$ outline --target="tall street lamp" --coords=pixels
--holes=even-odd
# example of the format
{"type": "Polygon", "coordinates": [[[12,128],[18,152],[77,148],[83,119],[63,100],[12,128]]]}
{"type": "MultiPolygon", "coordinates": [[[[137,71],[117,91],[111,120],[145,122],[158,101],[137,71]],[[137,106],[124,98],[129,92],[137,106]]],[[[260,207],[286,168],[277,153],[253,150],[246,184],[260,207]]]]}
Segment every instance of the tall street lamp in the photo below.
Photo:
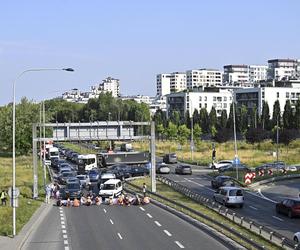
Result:
{"type": "Polygon", "coordinates": [[[61,70],[70,72],[75,71],[71,68],[56,69],[54,68],[43,68],[39,69],[29,69],[22,72],[17,76],[13,83],[13,146],[13,170],[12,177],[13,181],[12,186],[12,192],[11,197],[12,197],[13,217],[13,236],[17,235],[16,234],[16,190],[15,186],[16,182],[15,158],[15,111],[16,107],[15,94],[15,90],[17,81],[26,73],[30,72],[47,71],[61,71],[61,70]]]}

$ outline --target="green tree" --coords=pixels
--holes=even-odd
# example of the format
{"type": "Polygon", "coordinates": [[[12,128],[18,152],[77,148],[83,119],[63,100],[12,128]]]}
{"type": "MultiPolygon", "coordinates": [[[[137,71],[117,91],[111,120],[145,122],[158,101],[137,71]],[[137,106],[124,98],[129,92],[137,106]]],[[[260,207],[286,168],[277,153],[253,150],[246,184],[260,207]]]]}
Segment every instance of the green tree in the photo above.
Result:
{"type": "Polygon", "coordinates": [[[261,118],[261,123],[262,129],[267,129],[267,130],[271,129],[271,125],[270,116],[269,106],[267,102],[263,101],[262,111],[261,118]]]}
{"type": "Polygon", "coordinates": [[[221,115],[219,119],[218,127],[221,128],[226,128],[227,120],[227,114],[226,110],[222,110],[221,113],[221,115]]]}
{"type": "Polygon", "coordinates": [[[178,131],[177,126],[170,121],[168,124],[168,126],[166,130],[167,137],[171,140],[173,140],[177,138],[177,135],[178,131]]]}
{"type": "Polygon", "coordinates": [[[178,128],[178,139],[181,145],[183,145],[185,141],[189,138],[190,134],[190,128],[189,130],[185,124],[182,125],[181,124],[178,128]]]}
{"type": "Polygon", "coordinates": [[[197,123],[196,123],[193,128],[193,136],[195,140],[200,140],[201,134],[202,136],[202,131],[200,125],[197,123]]]}
{"type": "Polygon", "coordinates": [[[296,103],[295,108],[294,119],[295,123],[295,127],[296,129],[300,129],[300,98],[299,98],[296,103]]]}
{"type": "Polygon", "coordinates": [[[180,112],[178,111],[173,111],[171,114],[170,118],[171,122],[177,126],[181,125],[180,124],[180,120],[181,120],[180,116],[180,112]]]}
{"type": "Polygon", "coordinates": [[[273,109],[272,121],[272,125],[273,129],[275,127],[277,123],[277,120],[278,118],[279,126],[282,126],[280,125],[281,123],[281,112],[279,100],[277,100],[274,102],[273,109]]]}
{"type": "Polygon", "coordinates": [[[213,106],[209,114],[209,126],[211,134],[214,136],[214,135],[212,134],[217,132],[215,131],[217,126],[217,115],[216,110],[213,106]]]}
{"type": "Polygon", "coordinates": [[[294,120],[293,113],[291,105],[290,100],[286,100],[286,103],[284,108],[283,119],[283,128],[286,129],[292,129],[294,124],[294,120]]]}
{"type": "Polygon", "coordinates": [[[209,118],[207,110],[204,108],[203,107],[200,111],[200,123],[201,129],[203,132],[204,133],[209,133],[209,118]]]}

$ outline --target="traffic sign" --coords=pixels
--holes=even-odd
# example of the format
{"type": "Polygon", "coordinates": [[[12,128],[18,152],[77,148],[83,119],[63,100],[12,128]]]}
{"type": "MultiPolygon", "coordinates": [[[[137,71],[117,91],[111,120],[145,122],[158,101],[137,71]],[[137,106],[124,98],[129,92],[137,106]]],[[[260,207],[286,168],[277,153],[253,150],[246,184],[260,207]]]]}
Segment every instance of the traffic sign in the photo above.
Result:
{"type": "Polygon", "coordinates": [[[15,188],[14,191],[15,192],[12,192],[12,188],[11,186],[8,190],[8,195],[11,197],[15,197],[15,198],[19,197],[20,193],[20,192],[19,188],[15,188]]]}
{"type": "Polygon", "coordinates": [[[264,170],[259,170],[259,176],[264,176],[264,170]]]}
{"type": "Polygon", "coordinates": [[[268,173],[269,175],[273,175],[273,171],[270,169],[269,168],[268,173]]]}
{"type": "Polygon", "coordinates": [[[235,165],[239,165],[240,163],[240,159],[237,157],[235,157],[233,161],[234,166],[235,165]]]}

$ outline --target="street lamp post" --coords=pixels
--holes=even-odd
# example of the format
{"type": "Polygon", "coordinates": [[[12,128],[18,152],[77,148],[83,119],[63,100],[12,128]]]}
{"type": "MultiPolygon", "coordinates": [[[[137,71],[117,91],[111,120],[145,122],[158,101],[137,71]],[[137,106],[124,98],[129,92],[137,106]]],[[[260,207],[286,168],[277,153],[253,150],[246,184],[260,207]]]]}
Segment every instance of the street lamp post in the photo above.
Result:
{"type": "Polygon", "coordinates": [[[15,131],[16,123],[15,119],[16,107],[15,93],[16,85],[17,81],[26,73],[30,72],[47,71],[56,71],[60,70],[69,71],[75,71],[71,68],[55,69],[49,68],[45,68],[43,69],[29,69],[22,72],[16,77],[13,83],[13,146],[12,144],[13,150],[13,162],[12,185],[12,192],[11,197],[12,197],[13,217],[13,236],[17,235],[16,234],[16,185],[16,173],[15,154],[15,131]]]}
{"type": "Polygon", "coordinates": [[[235,156],[234,161],[236,168],[236,178],[238,181],[238,156],[237,147],[236,130],[236,125],[235,108],[235,99],[232,91],[232,96],[233,100],[232,105],[233,103],[233,121],[234,137],[234,144],[235,156]]]}

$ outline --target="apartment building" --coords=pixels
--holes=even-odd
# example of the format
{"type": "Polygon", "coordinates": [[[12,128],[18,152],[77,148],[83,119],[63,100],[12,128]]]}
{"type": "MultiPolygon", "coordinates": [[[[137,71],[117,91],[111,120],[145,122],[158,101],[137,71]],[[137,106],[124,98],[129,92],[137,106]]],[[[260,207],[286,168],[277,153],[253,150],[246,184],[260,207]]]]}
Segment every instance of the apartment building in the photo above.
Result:
{"type": "Polygon", "coordinates": [[[162,96],[166,95],[170,93],[170,82],[171,74],[158,74],[156,77],[156,95],[158,96],[162,96]]]}
{"type": "Polygon", "coordinates": [[[249,65],[249,81],[252,83],[260,82],[261,81],[265,81],[267,80],[267,76],[268,66],[264,65],[249,65]]]}
{"type": "Polygon", "coordinates": [[[186,83],[186,73],[184,72],[174,72],[170,74],[170,93],[173,93],[182,91],[186,89],[187,88],[186,83]]]}
{"type": "Polygon", "coordinates": [[[225,65],[224,67],[223,82],[229,84],[234,85],[235,83],[239,84],[242,83],[246,83],[250,82],[249,75],[249,69],[248,65],[225,65]]]}
{"type": "Polygon", "coordinates": [[[222,72],[218,70],[214,69],[198,69],[194,70],[190,70],[186,71],[186,77],[187,89],[201,88],[213,86],[221,86],[222,84],[222,72]]]}
{"type": "Polygon", "coordinates": [[[268,60],[268,79],[270,80],[274,80],[279,81],[283,79],[286,79],[296,77],[297,73],[299,74],[300,71],[296,71],[300,69],[299,61],[298,61],[294,59],[270,59],[272,60],[268,60]]]}
{"type": "Polygon", "coordinates": [[[91,87],[91,92],[95,94],[97,96],[101,93],[106,93],[110,92],[111,93],[113,97],[119,97],[120,95],[120,86],[119,79],[117,79],[110,77],[105,78],[107,79],[102,80],[102,83],[98,85],[94,86],[91,87]]]}
{"type": "Polygon", "coordinates": [[[216,108],[217,116],[221,115],[222,110],[226,110],[228,116],[230,111],[230,106],[232,102],[232,93],[226,89],[215,88],[213,89],[205,90],[201,91],[187,92],[172,93],[167,96],[167,115],[170,116],[173,111],[179,111],[182,117],[188,110],[191,117],[195,109],[199,111],[203,108],[207,109],[208,114],[214,106],[215,110],[216,108]]]}
{"type": "Polygon", "coordinates": [[[235,91],[235,98],[238,106],[245,105],[249,109],[256,107],[260,116],[262,112],[263,101],[268,102],[271,119],[273,112],[273,106],[276,100],[279,100],[280,106],[281,111],[284,111],[284,107],[286,102],[286,100],[290,100],[292,108],[294,108],[297,100],[300,98],[300,88],[294,88],[292,86],[288,87],[269,87],[251,88],[239,89],[235,91]]]}

